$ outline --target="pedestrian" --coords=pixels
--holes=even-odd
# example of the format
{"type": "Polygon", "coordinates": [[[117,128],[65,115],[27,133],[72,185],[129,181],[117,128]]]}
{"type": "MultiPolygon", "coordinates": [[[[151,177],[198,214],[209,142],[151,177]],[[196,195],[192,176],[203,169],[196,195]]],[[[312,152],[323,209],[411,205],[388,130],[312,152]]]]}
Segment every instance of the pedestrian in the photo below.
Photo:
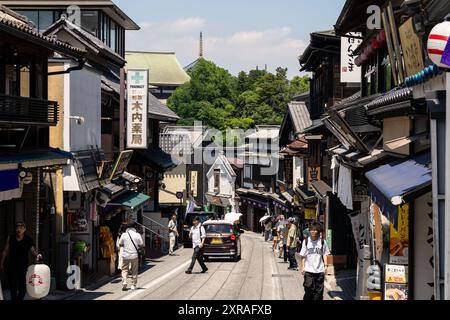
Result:
{"type": "Polygon", "coordinates": [[[297,237],[297,227],[295,223],[295,218],[289,218],[288,221],[289,222],[288,227],[289,229],[288,234],[288,238],[286,246],[288,252],[289,266],[288,270],[291,270],[298,271],[298,264],[296,259],[297,237]]]}
{"type": "Polygon", "coordinates": [[[276,252],[278,244],[279,239],[278,232],[278,225],[276,224],[272,229],[272,238],[273,242],[272,249],[275,253],[276,252]]]}
{"type": "Polygon", "coordinates": [[[199,217],[195,217],[193,221],[193,225],[190,231],[189,236],[192,240],[193,247],[194,251],[192,258],[191,264],[186,272],[187,274],[191,274],[195,264],[196,260],[198,261],[202,269],[202,273],[207,273],[208,269],[205,264],[203,255],[205,238],[206,238],[206,232],[203,226],[201,225],[199,217]]]}
{"type": "Polygon", "coordinates": [[[326,242],[319,235],[322,231],[322,227],[320,223],[314,221],[309,228],[310,236],[303,241],[302,249],[300,255],[302,257],[301,264],[301,271],[304,276],[304,283],[305,293],[304,300],[312,300],[319,301],[323,300],[325,276],[326,276],[327,270],[326,256],[330,255],[330,251],[326,242]]]}
{"type": "Polygon", "coordinates": [[[26,292],[26,275],[29,264],[28,258],[30,252],[37,261],[42,260],[42,256],[38,254],[35,248],[33,239],[26,234],[26,226],[24,222],[18,222],[16,225],[16,229],[15,234],[8,237],[6,246],[3,251],[0,263],[0,272],[6,271],[6,275],[9,282],[11,300],[17,300],[21,301],[24,300],[26,292]],[[5,262],[8,257],[8,263],[5,266],[5,262]]]}
{"type": "Polygon", "coordinates": [[[169,251],[169,255],[172,256],[174,255],[174,248],[176,243],[176,239],[179,235],[178,230],[177,219],[177,215],[174,213],[173,213],[170,220],[168,225],[169,233],[169,240],[170,244],[169,251]]]}
{"type": "Polygon", "coordinates": [[[272,223],[271,219],[268,219],[265,223],[265,241],[271,241],[272,239],[272,223]]]}
{"type": "Polygon", "coordinates": [[[140,249],[144,247],[142,237],[136,230],[133,226],[129,226],[126,231],[122,235],[119,240],[119,246],[123,247],[123,251],[122,258],[123,256],[122,271],[122,278],[123,284],[122,291],[127,291],[128,282],[128,277],[131,273],[132,283],[131,290],[136,290],[137,282],[138,278],[139,262],[139,255],[140,249]]]}
{"type": "Polygon", "coordinates": [[[120,243],[120,239],[123,233],[125,233],[128,228],[128,224],[125,222],[123,222],[120,227],[119,229],[118,236],[116,242],[116,247],[118,251],[118,270],[122,270],[123,260],[123,252],[124,248],[120,246],[119,241],[120,243]]]}
{"type": "Polygon", "coordinates": [[[283,215],[281,219],[280,220],[279,229],[280,243],[279,241],[280,249],[279,258],[283,258],[285,264],[288,260],[287,244],[288,238],[288,231],[289,231],[288,227],[285,222],[286,220],[284,216],[283,215]]]}

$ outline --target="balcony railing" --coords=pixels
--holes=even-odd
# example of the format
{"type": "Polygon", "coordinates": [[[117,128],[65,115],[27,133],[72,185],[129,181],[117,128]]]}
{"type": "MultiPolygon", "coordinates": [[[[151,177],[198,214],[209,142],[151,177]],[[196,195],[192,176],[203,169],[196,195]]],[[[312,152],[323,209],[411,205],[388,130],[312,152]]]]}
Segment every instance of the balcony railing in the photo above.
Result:
{"type": "Polygon", "coordinates": [[[56,126],[58,121],[58,106],[57,102],[50,101],[39,99],[12,96],[0,94],[0,123],[5,123],[31,125],[56,126]]]}

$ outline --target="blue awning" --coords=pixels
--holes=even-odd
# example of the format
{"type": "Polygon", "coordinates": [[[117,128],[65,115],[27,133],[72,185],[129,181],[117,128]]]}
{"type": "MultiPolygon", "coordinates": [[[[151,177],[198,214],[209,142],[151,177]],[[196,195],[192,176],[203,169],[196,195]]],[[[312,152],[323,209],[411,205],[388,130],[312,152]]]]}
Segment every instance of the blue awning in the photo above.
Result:
{"type": "Polygon", "coordinates": [[[366,173],[366,176],[370,183],[369,188],[369,193],[371,197],[380,207],[384,215],[388,217],[395,226],[397,222],[398,210],[398,206],[407,203],[424,194],[431,191],[432,179],[431,158],[431,154],[427,152],[415,156],[407,160],[396,161],[390,164],[382,166],[366,173]]]}
{"type": "Polygon", "coordinates": [[[0,170],[0,201],[5,201],[21,197],[22,193],[19,176],[19,170],[15,169],[16,170],[0,170]]]}
{"type": "Polygon", "coordinates": [[[67,164],[68,160],[73,158],[72,154],[59,149],[47,148],[47,149],[28,151],[24,151],[19,153],[9,152],[2,153],[0,156],[0,170],[17,169],[19,164],[24,168],[33,168],[50,166],[55,165],[63,165],[67,164]]]}

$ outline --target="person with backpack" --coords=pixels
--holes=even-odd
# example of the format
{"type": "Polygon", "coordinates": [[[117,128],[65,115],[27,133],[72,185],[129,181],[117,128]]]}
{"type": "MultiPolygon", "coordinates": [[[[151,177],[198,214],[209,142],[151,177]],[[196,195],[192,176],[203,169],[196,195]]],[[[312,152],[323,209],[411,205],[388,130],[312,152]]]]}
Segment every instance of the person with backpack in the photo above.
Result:
{"type": "Polygon", "coordinates": [[[191,274],[195,264],[196,260],[198,261],[202,269],[202,273],[207,273],[208,269],[205,264],[203,254],[204,245],[206,234],[205,228],[201,225],[199,216],[193,219],[193,225],[190,231],[189,236],[192,240],[194,251],[192,258],[191,264],[185,274],[191,274]]]}
{"type": "Polygon", "coordinates": [[[296,259],[297,243],[297,236],[298,238],[297,231],[297,227],[295,223],[295,218],[289,218],[288,221],[288,229],[289,227],[287,243],[286,245],[288,253],[289,265],[288,270],[291,270],[298,271],[298,264],[296,259]]]}
{"type": "Polygon", "coordinates": [[[136,230],[133,226],[129,226],[126,230],[121,236],[118,243],[119,247],[123,247],[122,258],[123,260],[121,270],[122,268],[122,276],[123,284],[122,291],[127,291],[127,284],[128,276],[131,272],[132,278],[132,283],[131,290],[136,290],[137,282],[138,278],[139,262],[139,255],[144,245],[142,237],[136,230]]]}
{"type": "Polygon", "coordinates": [[[320,223],[314,221],[309,228],[310,236],[303,241],[302,248],[300,255],[302,259],[301,262],[301,271],[304,278],[305,295],[303,300],[310,300],[319,301],[323,300],[325,276],[326,276],[327,270],[326,256],[330,255],[330,251],[326,242],[320,235],[322,228],[320,223]]]}

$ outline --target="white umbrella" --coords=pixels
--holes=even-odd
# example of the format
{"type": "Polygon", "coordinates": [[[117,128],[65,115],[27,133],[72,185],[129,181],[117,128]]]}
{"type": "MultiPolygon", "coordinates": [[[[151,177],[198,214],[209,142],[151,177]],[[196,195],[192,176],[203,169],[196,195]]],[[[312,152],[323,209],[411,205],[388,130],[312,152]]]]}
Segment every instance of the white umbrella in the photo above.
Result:
{"type": "Polygon", "coordinates": [[[238,221],[242,215],[243,214],[239,213],[231,212],[232,213],[227,213],[224,220],[232,222],[238,221]]]}
{"type": "Polygon", "coordinates": [[[268,215],[267,215],[265,216],[259,220],[260,223],[267,220],[268,219],[272,217],[268,215]]]}

